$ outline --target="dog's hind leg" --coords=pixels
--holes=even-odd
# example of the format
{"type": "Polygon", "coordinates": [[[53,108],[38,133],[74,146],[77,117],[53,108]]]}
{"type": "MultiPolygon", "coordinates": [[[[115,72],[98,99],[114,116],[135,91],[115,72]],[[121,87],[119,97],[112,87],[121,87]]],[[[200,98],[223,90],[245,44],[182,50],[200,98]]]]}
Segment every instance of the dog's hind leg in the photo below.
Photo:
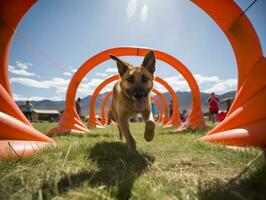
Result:
{"type": "Polygon", "coordinates": [[[113,110],[109,110],[107,116],[107,125],[110,125],[112,121],[115,121],[112,111],[113,110]]]}
{"type": "Polygon", "coordinates": [[[155,124],[152,112],[150,110],[146,110],[141,113],[144,119],[146,124],[145,125],[145,130],[144,137],[147,142],[148,140],[148,142],[153,140],[154,136],[155,128],[155,124]]]}

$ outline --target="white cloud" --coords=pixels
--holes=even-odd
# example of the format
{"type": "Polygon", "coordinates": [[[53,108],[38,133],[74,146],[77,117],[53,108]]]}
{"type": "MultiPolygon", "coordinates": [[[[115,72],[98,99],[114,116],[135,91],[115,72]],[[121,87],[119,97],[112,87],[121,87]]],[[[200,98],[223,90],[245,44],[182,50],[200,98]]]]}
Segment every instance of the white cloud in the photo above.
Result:
{"type": "MultiPolygon", "coordinates": [[[[10,79],[10,81],[13,85],[14,83],[33,88],[48,89],[55,89],[55,91],[58,96],[48,98],[51,100],[60,100],[65,98],[66,93],[70,80],[71,79],[65,79],[56,77],[49,80],[38,81],[33,79],[27,78],[17,77],[15,77],[10,79]]],[[[89,80],[90,81],[85,80],[79,85],[78,90],[78,96],[83,97],[87,96],[92,94],[98,85],[104,81],[104,79],[97,79],[96,78],[89,80]]],[[[111,90],[113,86],[114,82],[110,84],[101,91],[101,93],[103,93],[111,90]]],[[[17,96],[17,98],[23,98],[21,97],[17,96]]],[[[28,97],[27,97],[28,100],[30,98],[28,97]]]]}
{"type": "Polygon", "coordinates": [[[137,2],[137,0],[129,0],[127,7],[127,17],[130,18],[134,16],[136,12],[137,2]]]}
{"type": "Polygon", "coordinates": [[[71,69],[71,72],[75,73],[77,70],[78,69],[71,69]]]}
{"type": "Polygon", "coordinates": [[[33,101],[38,101],[42,100],[47,99],[55,101],[63,100],[58,98],[59,97],[47,97],[33,96],[29,96],[27,97],[19,94],[13,93],[13,97],[15,100],[16,101],[24,101],[28,100],[33,101]]]}
{"type": "Polygon", "coordinates": [[[12,83],[16,83],[22,85],[30,87],[39,88],[49,88],[49,86],[45,84],[43,83],[45,82],[35,80],[33,79],[18,77],[12,77],[14,78],[10,78],[10,82],[12,83]]]}
{"type": "Polygon", "coordinates": [[[209,93],[214,92],[218,94],[222,94],[230,91],[236,90],[237,86],[237,79],[228,79],[226,80],[221,80],[217,83],[213,85],[213,86],[205,90],[204,92],[209,93]]]}
{"type": "MultiPolygon", "coordinates": [[[[205,76],[198,74],[192,76],[196,77],[195,78],[199,86],[201,92],[205,92],[207,93],[214,92],[218,94],[222,94],[231,91],[236,90],[237,86],[237,79],[227,79],[223,80],[216,76],[205,76]]],[[[167,77],[163,79],[172,87],[174,91],[190,91],[190,88],[186,80],[180,76],[175,76],[171,77],[167,77]]],[[[167,90],[160,84],[155,82],[155,88],[156,88],[161,92],[167,92],[167,90]]]]}
{"type": "MultiPolygon", "coordinates": [[[[67,79],[55,77],[49,80],[36,80],[28,78],[22,77],[14,77],[9,80],[13,84],[15,83],[29,87],[35,88],[46,89],[55,89],[57,96],[48,98],[51,100],[60,100],[64,99],[70,80],[71,79],[67,79]]],[[[236,90],[237,84],[237,79],[221,79],[216,76],[205,76],[198,74],[193,75],[197,81],[202,92],[208,92],[206,93],[214,92],[218,94],[222,94],[229,91],[236,90]]],[[[95,78],[88,80],[84,78],[80,85],[79,84],[77,95],[81,97],[84,97],[93,93],[96,88],[101,83],[107,78],[105,77],[103,78],[95,78]]],[[[176,91],[190,91],[187,81],[178,75],[164,78],[165,81],[176,91]]],[[[33,100],[40,99],[43,97],[38,97],[34,96],[30,97],[25,97],[17,95],[15,99],[31,99],[33,100]]],[[[100,92],[102,93],[111,91],[115,82],[111,83],[100,92]]],[[[161,85],[155,82],[155,88],[162,92],[167,92],[165,88],[161,85]]],[[[109,69],[116,69],[114,68],[110,68],[106,71],[113,71],[109,69]]]]}
{"type": "Polygon", "coordinates": [[[9,67],[8,71],[13,74],[24,76],[35,76],[35,73],[31,73],[23,69],[17,69],[12,66],[9,66],[9,67]]]}
{"type": "Polygon", "coordinates": [[[66,76],[70,76],[73,75],[69,72],[64,72],[62,73],[66,76]]]}
{"type": "Polygon", "coordinates": [[[56,78],[58,77],[53,78],[50,80],[38,81],[33,79],[17,77],[13,77],[15,78],[11,78],[10,81],[12,83],[16,83],[24,86],[36,88],[45,89],[55,89],[57,94],[61,95],[65,95],[68,86],[70,81],[70,79],[56,78]]]}
{"type": "Polygon", "coordinates": [[[16,75],[25,76],[35,76],[35,73],[28,72],[27,69],[28,71],[28,66],[32,66],[32,64],[30,63],[24,63],[17,61],[16,62],[16,67],[14,66],[9,65],[8,70],[11,73],[16,75]]]}
{"type": "MultiPolygon", "coordinates": [[[[172,87],[174,91],[188,91],[191,89],[188,86],[187,82],[185,80],[178,76],[175,76],[171,77],[167,77],[163,79],[172,87]]],[[[168,91],[160,84],[156,82],[154,84],[156,89],[157,89],[161,92],[163,93],[168,91]]]]}
{"type": "Polygon", "coordinates": [[[108,68],[104,71],[107,73],[117,73],[118,71],[118,69],[116,68],[108,68]]]}
{"type": "Polygon", "coordinates": [[[17,68],[18,68],[22,69],[27,70],[29,66],[33,66],[33,64],[29,63],[23,63],[19,61],[16,61],[17,68]]]}
{"type": "Polygon", "coordinates": [[[142,23],[146,22],[146,21],[148,17],[149,12],[149,8],[147,4],[144,4],[142,7],[140,15],[140,22],[142,23]]]}
{"type": "Polygon", "coordinates": [[[206,77],[199,74],[194,74],[196,75],[193,75],[196,80],[198,84],[200,84],[208,82],[216,82],[220,81],[219,77],[215,76],[210,76],[206,77]]]}
{"type": "Polygon", "coordinates": [[[105,77],[109,76],[107,75],[109,74],[98,72],[97,71],[96,76],[105,77]]]}
{"type": "MultiPolygon", "coordinates": [[[[88,82],[81,83],[78,89],[78,95],[82,97],[93,94],[94,90],[105,80],[103,79],[92,79],[88,82]]],[[[104,93],[108,91],[112,90],[112,88],[115,82],[109,84],[99,93],[104,93]]]]}

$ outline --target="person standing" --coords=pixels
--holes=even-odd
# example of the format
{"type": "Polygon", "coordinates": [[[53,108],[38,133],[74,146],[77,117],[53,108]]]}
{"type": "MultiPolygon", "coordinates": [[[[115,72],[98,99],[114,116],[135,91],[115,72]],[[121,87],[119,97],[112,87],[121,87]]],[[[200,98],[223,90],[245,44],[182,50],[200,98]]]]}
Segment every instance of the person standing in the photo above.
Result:
{"type": "Polygon", "coordinates": [[[180,112],[180,117],[182,122],[185,122],[187,118],[187,110],[183,110],[181,114],[180,112]]]}
{"type": "Polygon", "coordinates": [[[210,118],[212,122],[213,123],[217,121],[217,118],[219,109],[218,102],[219,104],[219,99],[215,94],[213,91],[210,95],[210,96],[207,101],[209,105],[209,112],[210,118]]]}
{"type": "Polygon", "coordinates": [[[151,104],[151,110],[154,117],[156,116],[157,112],[155,105],[152,101],[151,104]]]}
{"type": "Polygon", "coordinates": [[[76,109],[77,113],[79,116],[80,118],[82,116],[81,111],[81,98],[78,98],[76,102],[76,109]]]}
{"type": "Polygon", "coordinates": [[[173,106],[173,100],[171,100],[168,106],[169,108],[169,117],[170,119],[173,113],[173,108],[174,104],[173,106]]]}
{"type": "Polygon", "coordinates": [[[32,116],[33,106],[29,100],[27,100],[25,106],[25,114],[28,120],[30,120],[31,123],[32,121],[32,116]]]}

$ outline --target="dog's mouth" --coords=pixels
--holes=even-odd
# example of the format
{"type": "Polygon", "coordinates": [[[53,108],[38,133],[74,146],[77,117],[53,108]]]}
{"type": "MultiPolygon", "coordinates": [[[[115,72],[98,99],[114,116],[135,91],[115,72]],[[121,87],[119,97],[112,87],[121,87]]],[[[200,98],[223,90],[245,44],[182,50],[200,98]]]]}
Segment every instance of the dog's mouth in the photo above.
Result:
{"type": "Polygon", "coordinates": [[[138,112],[140,112],[144,110],[146,102],[147,102],[145,98],[141,98],[139,99],[134,99],[134,109],[138,112]]]}
{"type": "Polygon", "coordinates": [[[136,88],[135,88],[129,91],[127,91],[127,93],[130,98],[133,102],[133,106],[135,111],[138,112],[142,112],[145,108],[145,106],[148,102],[148,98],[149,90],[138,87],[136,88]]]}

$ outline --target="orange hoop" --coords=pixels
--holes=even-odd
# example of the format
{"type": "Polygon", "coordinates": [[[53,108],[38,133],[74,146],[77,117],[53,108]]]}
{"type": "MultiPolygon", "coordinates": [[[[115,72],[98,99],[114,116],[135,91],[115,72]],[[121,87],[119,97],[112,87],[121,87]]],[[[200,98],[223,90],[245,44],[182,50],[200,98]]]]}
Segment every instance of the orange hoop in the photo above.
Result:
{"type": "MultiPolygon", "coordinates": [[[[238,68],[238,89],[235,100],[225,120],[215,128],[209,132],[208,136],[202,138],[202,140],[222,143],[227,145],[246,146],[266,146],[266,137],[265,133],[266,125],[265,121],[266,117],[266,113],[265,109],[261,109],[264,105],[266,81],[264,75],[266,72],[266,60],[263,55],[261,45],[254,29],[246,16],[238,6],[231,0],[225,0],[221,1],[217,0],[210,1],[198,0],[191,0],[207,12],[224,32],[232,45],[236,57],[238,68]]],[[[2,86],[0,95],[3,100],[4,93],[10,95],[10,101],[14,103],[11,95],[11,91],[8,79],[8,60],[10,44],[18,24],[23,16],[37,0],[30,0],[18,1],[10,0],[1,2],[0,13],[0,36],[1,40],[0,51],[0,85],[2,86]]],[[[84,132],[88,130],[81,122],[75,110],[75,96],[77,88],[84,75],[101,62],[107,60],[110,53],[120,56],[131,55],[139,56],[144,56],[148,49],[143,48],[125,47],[107,50],[99,54],[85,62],[72,79],[67,92],[66,110],[59,125],[59,129],[80,131],[84,132]]],[[[188,81],[191,88],[193,100],[191,113],[187,121],[191,127],[196,127],[204,125],[203,117],[200,107],[200,99],[198,85],[192,80],[188,81]]],[[[6,135],[9,135],[8,131],[15,128],[22,136],[26,133],[23,128],[20,129],[16,123],[9,123],[5,117],[0,122],[1,126],[5,127],[6,135]]],[[[180,63],[176,59],[159,51],[155,51],[157,58],[167,62],[169,65],[180,63]]],[[[15,104],[10,103],[11,110],[17,116],[10,121],[23,121],[26,119],[21,119],[21,113],[19,113],[15,104]]],[[[182,70],[182,74],[185,78],[189,77],[187,70],[182,70]]],[[[2,111],[7,104],[0,102],[0,110],[2,111]]],[[[42,133],[36,133],[33,128],[31,132],[38,135],[42,133]]],[[[26,127],[30,126],[25,122],[26,127]]],[[[181,68],[185,67],[181,63],[181,68]]]]}
{"type": "Polygon", "coordinates": [[[8,65],[9,53],[10,45],[16,29],[20,21],[24,15],[31,7],[37,0],[19,1],[11,1],[1,1],[0,12],[0,36],[1,40],[0,47],[0,130],[1,128],[0,137],[0,158],[11,158],[24,157],[32,155],[36,153],[41,149],[49,145],[54,142],[54,141],[33,128],[32,126],[20,110],[12,98],[11,88],[10,87],[8,77],[8,65]]]}
{"type": "MultiPolygon", "coordinates": [[[[85,62],[76,72],[73,76],[71,80],[67,92],[66,97],[66,108],[64,113],[60,121],[58,129],[72,128],[72,130],[83,131],[77,128],[77,126],[84,128],[84,126],[81,122],[79,117],[75,109],[75,96],[79,84],[83,78],[88,72],[99,64],[109,59],[109,55],[113,54],[117,56],[144,56],[151,49],[140,47],[118,47],[116,48],[108,49],[94,56],[85,62]]],[[[161,60],[167,63],[179,72],[187,81],[191,89],[192,95],[192,108],[190,113],[186,121],[186,123],[189,127],[194,128],[205,126],[205,123],[201,109],[201,105],[200,94],[199,88],[195,79],[189,70],[179,61],[175,58],[163,52],[158,50],[154,50],[157,59],[161,60]]],[[[54,129],[49,132],[54,133],[54,129]]]]}
{"type": "Polygon", "coordinates": [[[107,115],[106,117],[105,107],[109,99],[112,95],[112,91],[111,91],[107,93],[107,96],[106,94],[101,104],[101,121],[100,121],[102,125],[106,125],[107,121],[107,115]]]}
{"type": "Polygon", "coordinates": [[[234,101],[224,121],[208,133],[208,135],[202,138],[203,141],[207,141],[219,143],[227,145],[242,146],[259,146],[265,148],[266,146],[266,136],[265,132],[266,128],[266,111],[264,107],[266,95],[266,81],[265,77],[266,71],[266,59],[263,54],[259,39],[252,25],[246,16],[236,3],[230,0],[216,1],[191,0],[204,10],[213,19],[226,35],[230,42],[234,51],[238,68],[238,90],[234,101]]]}
{"type": "Polygon", "coordinates": [[[160,99],[162,103],[164,108],[163,111],[162,119],[160,123],[162,125],[166,125],[168,123],[169,119],[169,109],[168,104],[164,96],[165,95],[162,95],[159,91],[154,88],[153,88],[152,92],[160,99]]]}
{"type": "Polygon", "coordinates": [[[156,104],[159,111],[159,116],[157,120],[156,119],[156,123],[160,124],[162,120],[162,116],[163,110],[162,106],[159,100],[153,96],[151,96],[151,100],[156,104]]]}
{"type": "MultiPolygon", "coordinates": [[[[101,127],[102,125],[96,118],[95,108],[95,104],[96,100],[102,89],[112,82],[119,80],[119,75],[114,75],[104,80],[95,90],[91,97],[90,105],[89,106],[90,110],[89,115],[89,119],[87,123],[87,127],[97,127],[97,126],[101,127]]],[[[165,110],[164,111],[164,116],[162,124],[165,125],[168,121],[168,106],[167,102],[165,98],[158,90],[154,89],[153,88],[153,92],[160,97],[164,105],[165,110]]],[[[165,84],[165,82],[158,77],[157,78],[156,76],[155,81],[161,84],[165,84]]],[[[173,92],[173,89],[168,85],[170,89],[171,89],[171,92],[173,92]]],[[[175,103],[177,102],[177,98],[174,100],[176,100],[175,103]]],[[[178,107],[177,104],[176,107],[178,107]]]]}
{"type": "MultiPolygon", "coordinates": [[[[104,98],[101,104],[101,120],[100,122],[102,126],[105,126],[107,122],[107,119],[105,109],[107,103],[112,94],[113,91],[111,91],[107,93],[104,98]]],[[[152,96],[150,97],[153,102],[157,105],[159,112],[159,116],[157,120],[156,121],[157,123],[161,123],[160,122],[162,118],[162,111],[163,113],[162,107],[160,101],[155,98],[155,97],[152,96]]]]}
{"type": "Polygon", "coordinates": [[[169,126],[174,126],[179,127],[181,124],[181,120],[178,107],[178,100],[177,96],[175,92],[169,84],[161,78],[157,76],[155,77],[155,81],[163,85],[167,90],[169,94],[170,94],[173,101],[173,112],[171,117],[168,123],[166,124],[169,126]]]}

